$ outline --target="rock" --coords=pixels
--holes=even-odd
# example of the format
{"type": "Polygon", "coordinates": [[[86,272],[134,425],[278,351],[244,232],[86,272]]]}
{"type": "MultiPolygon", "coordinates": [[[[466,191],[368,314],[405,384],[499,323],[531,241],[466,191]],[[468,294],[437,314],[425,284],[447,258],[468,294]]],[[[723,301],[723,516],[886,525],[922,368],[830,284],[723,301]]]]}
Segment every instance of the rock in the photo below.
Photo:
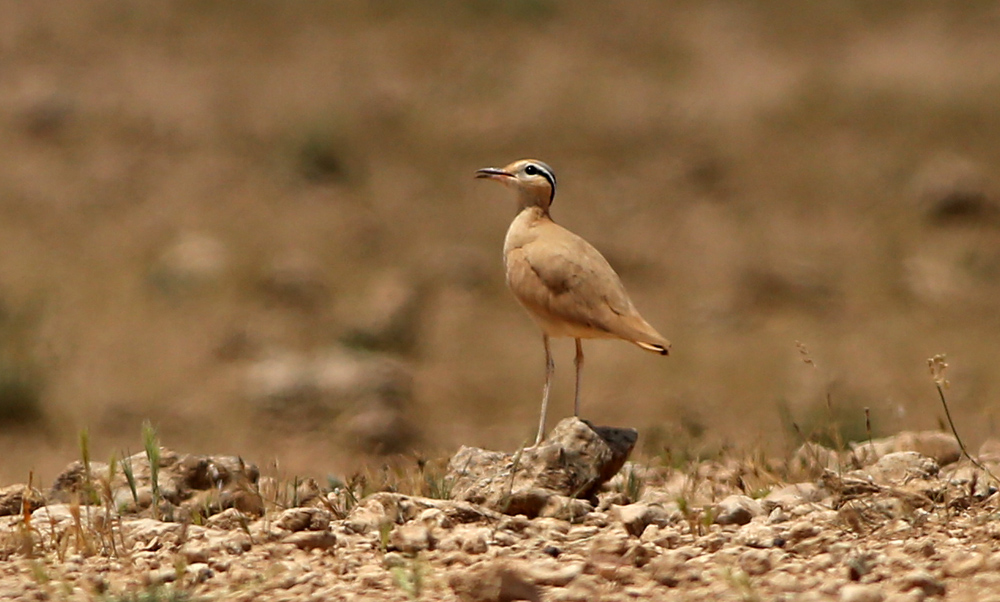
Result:
{"type": "Polygon", "coordinates": [[[878,586],[867,584],[850,583],[843,586],[840,593],[840,602],[883,602],[885,595],[878,586]]]}
{"type": "Polygon", "coordinates": [[[944,572],[947,576],[959,578],[966,578],[986,569],[987,565],[986,558],[983,554],[979,553],[970,552],[962,550],[951,554],[946,560],[944,564],[944,572]]]}
{"type": "Polygon", "coordinates": [[[236,508],[229,508],[208,518],[205,523],[210,528],[228,531],[240,529],[245,529],[250,522],[248,516],[244,514],[236,508]]]}
{"type": "Polygon", "coordinates": [[[881,457],[874,465],[870,466],[864,471],[854,471],[848,475],[864,477],[866,473],[873,481],[881,485],[893,485],[902,484],[905,480],[914,479],[927,479],[935,477],[939,470],[939,465],[933,459],[923,456],[916,452],[894,452],[881,457]]]}
{"type": "Polygon", "coordinates": [[[699,571],[687,561],[692,557],[680,550],[671,550],[650,561],[644,568],[651,578],[659,584],[669,587],[675,587],[683,581],[699,579],[699,571]]]}
{"type": "Polygon", "coordinates": [[[453,524],[464,524],[489,521],[494,523],[499,521],[502,515],[463,501],[433,499],[386,492],[380,492],[367,497],[351,511],[344,523],[345,527],[350,531],[357,533],[377,532],[383,524],[401,524],[419,518],[427,509],[438,509],[442,514],[441,521],[453,524]]]}
{"type": "Polygon", "coordinates": [[[750,522],[752,518],[762,515],[764,511],[760,503],[747,496],[741,495],[730,495],[724,499],[715,506],[714,513],[715,517],[714,522],[723,525],[744,525],[750,522]]]}
{"type": "Polygon", "coordinates": [[[0,516],[20,515],[25,508],[30,513],[41,507],[45,502],[43,495],[36,489],[30,488],[26,485],[17,484],[0,488],[0,516]]]}
{"type": "Polygon", "coordinates": [[[147,585],[156,586],[176,581],[177,576],[177,572],[175,568],[168,567],[152,571],[146,574],[144,580],[147,585]]]}
{"type": "MultiPolygon", "coordinates": [[[[160,447],[157,471],[157,484],[161,498],[175,506],[182,506],[193,512],[213,514],[233,506],[247,513],[259,515],[263,510],[262,501],[253,488],[259,478],[259,469],[236,456],[202,456],[176,453],[160,447]]],[[[131,488],[124,473],[124,466],[129,466],[136,485],[140,508],[150,507],[152,500],[152,474],[149,459],[144,451],[122,459],[110,485],[113,500],[133,502],[131,488]]],[[[72,462],[57,478],[49,495],[55,500],[68,501],[79,496],[87,487],[87,470],[81,461],[72,462]]],[[[90,462],[89,471],[92,486],[110,479],[110,467],[107,463],[90,462]]],[[[96,498],[83,496],[83,500],[96,498]]]]}
{"type": "Polygon", "coordinates": [[[448,476],[453,484],[452,493],[454,497],[509,514],[523,514],[529,517],[538,516],[552,495],[589,498],[622,467],[636,442],[637,434],[634,430],[592,426],[576,418],[568,418],[559,423],[547,439],[538,446],[510,454],[465,447],[461,448],[450,461],[448,476]]]}
{"type": "Polygon", "coordinates": [[[205,562],[197,562],[187,565],[184,569],[185,579],[190,583],[196,584],[205,582],[214,576],[214,571],[205,562]]]}
{"type": "Polygon", "coordinates": [[[489,547],[490,535],[491,530],[488,528],[476,528],[466,532],[462,538],[460,544],[462,551],[475,555],[482,554],[488,551],[489,547]]]}
{"type": "Polygon", "coordinates": [[[328,528],[332,517],[328,511],[317,508],[291,508],[282,512],[279,516],[276,522],[277,526],[285,530],[296,532],[305,530],[316,531],[322,531],[328,528]]]}
{"type": "Polygon", "coordinates": [[[812,521],[806,520],[800,520],[788,525],[785,537],[786,541],[791,544],[795,544],[806,539],[817,536],[821,531],[820,527],[812,521]]]}
{"type": "Polygon", "coordinates": [[[900,591],[905,592],[914,589],[921,590],[925,596],[944,596],[946,589],[945,584],[926,571],[922,570],[919,570],[909,573],[900,579],[900,591]]]}
{"type": "Polygon", "coordinates": [[[931,458],[941,467],[958,461],[961,456],[961,448],[953,435],[938,431],[903,431],[893,436],[874,440],[870,442],[856,442],[851,444],[855,456],[860,462],[862,466],[867,466],[876,462],[882,457],[891,453],[909,451],[916,452],[923,456],[931,458]]]}
{"type": "Polygon", "coordinates": [[[292,533],[282,539],[283,543],[291,544],[301,549],[306,550],[315,549],[326,550],[334,547],[337,543],[337,538],[335,534],[329,531],[301,531],[292,533]]]}
{"type": "Polygon", "coordinates": [[[497,559],[471,568],[451,573],[448,578],[449,585],[462,602],[507,602],[517,600],[527,600],[533,602],[541,602],[541,589],[528,577],[528,571],[524,565],[507,560],[497,559]]]}
{"type": "Polygon", "coordinates": [[[764,574],[771,570],[772,566],[770,555],[766,550],[752,549],[741,554],[738,559],[738,566],[746,573],[752,576],[756,576],[764,574]]]}
{"type": "Polygon", "coordinates": [[[777,531],[772,526],[752,522],[741,527],[734,538],[734,542],[740,545],[744,545],[749,547],[762,549],[766,548],[781,547],[786,543],[785,539],[778,535],[777,531]]]}
{"type": "Polygon", "coordinates": [[[658,526],[663,526],[669,523],[669,514],[663,507],[642,503],[635,503],[624,506],[612,505],[609,512],[612,517],[622,523],[626,530],[632,535],[638,537],[642,535],[647,526],[654,524],[658,526]]]}
{"type": "Polygon", "coordinates": [[[826,492],[818,487],[814,482],[804,482],[781,487],[773,490],[760,501],[764,510],[769,513],[777,507],[789,511],[804,503],[816,502],[822,499],[826,492]]]}
{"type": "Polygon", "coordinates": [[[838,471],[841,467],[841,460],[836,451],[813,442],[806,442],[795,451],[789,464],[790,472],[802,476],[816,476],[826,470],[838,471]]]}
{"type": "Polygon", "coordinates": [[[425,525],[419,524],[408,524],[397,527],[391,531],[389,539],[389,548],[407,554],[414,554],[424,550],[433,549],[435,540],[430,531],[425,525]]]}
{"type": "Polygon", "coordinates": [[[533,563],[526,572],[527,579],[536,585],[556,587],[565,587],[584,572],[585,562],[573,562],[569,563],[559,562],[554,559],[550,561],[542,561],[533,563]]]}
{"type": "Polygon", "coordinates": [[[582,521],[589,513],[593,511],[593,505],[587,500],[558,495],[552,495],[547,497],[544,505],[538,513],[539,517],[555,518],[573,523],[582,521]]]}

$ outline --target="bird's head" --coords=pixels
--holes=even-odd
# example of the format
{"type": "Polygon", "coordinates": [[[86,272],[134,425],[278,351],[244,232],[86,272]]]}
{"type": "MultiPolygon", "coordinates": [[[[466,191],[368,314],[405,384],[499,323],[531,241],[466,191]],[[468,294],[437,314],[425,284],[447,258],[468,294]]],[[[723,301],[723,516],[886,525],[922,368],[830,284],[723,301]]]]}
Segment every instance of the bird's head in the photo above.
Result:
{"type": "Polygon", "coordinates": [[[543,162],[532,159],[523,159],[514,162],[502,168],[484,168],[476,171],[476,177],[492,179],[517,190],[521,207],[532,206],[537,206],[547,211],[554,198],[556,187],[556,178],[551,168],[543,162]]]}

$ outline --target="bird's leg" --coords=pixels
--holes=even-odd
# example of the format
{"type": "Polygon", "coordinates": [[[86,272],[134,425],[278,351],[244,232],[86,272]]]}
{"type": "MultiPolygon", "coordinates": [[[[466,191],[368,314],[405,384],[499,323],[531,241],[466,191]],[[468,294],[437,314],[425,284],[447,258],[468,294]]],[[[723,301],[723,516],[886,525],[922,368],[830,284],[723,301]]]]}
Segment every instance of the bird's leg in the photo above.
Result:
{"type": "Polygon", "coordinates": [[[575,364],[576,372],[574,406],[574,416],[579,417],[580,401],[581,377],[582,368],[584,361],[581,339],[577,338],[575,339],[576,347],[575,364]]]}
{"type": "Polygon", "coordinates": [[[544,435],[547,410],[550,392],[552,378],[554,371],[554,362],[551,353],[548,335],[543,334],[543,340],[546,362],[545,382],[543,390],[543,395],[539,425],[535,443],[535,446],[539,445],[544,435]]]}

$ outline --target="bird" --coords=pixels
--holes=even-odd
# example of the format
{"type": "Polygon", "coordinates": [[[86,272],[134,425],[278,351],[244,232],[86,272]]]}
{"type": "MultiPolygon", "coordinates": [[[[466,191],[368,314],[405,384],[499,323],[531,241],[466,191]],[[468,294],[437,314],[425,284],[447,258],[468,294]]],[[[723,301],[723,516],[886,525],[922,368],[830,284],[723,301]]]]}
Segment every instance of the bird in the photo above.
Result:
{"type": "Polygon", "coordinates": [[[541,329],[545,356],[545,376],[539,425],[534,446],[538,446],[543,439],[554,366],[549,337],[571,337],[576,340],[574,416],[579,416],[581,378],[584,356],[581,340],[599,338],[621,339],[645,350],[667,356],[672,345],[639,314],[627,293],[619,276],[600,252],[585,240],[552,220],[550,211],[556,192],[556,177],[551,167],[539,160],[521,159],[502,168],[488,167],[477,170],[474,177],[497,181],[516,192],[517,212],[506,234],[503,252],[507,284],[517,300],[541,329]]]}

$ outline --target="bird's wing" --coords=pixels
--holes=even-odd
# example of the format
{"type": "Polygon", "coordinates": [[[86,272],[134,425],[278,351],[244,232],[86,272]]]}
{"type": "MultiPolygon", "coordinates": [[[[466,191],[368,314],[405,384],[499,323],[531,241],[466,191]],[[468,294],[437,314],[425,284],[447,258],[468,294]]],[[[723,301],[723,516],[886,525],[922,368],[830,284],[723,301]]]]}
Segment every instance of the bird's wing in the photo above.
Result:
{"type": "Polygon", "coordinates": [[[634,341],[662,342],[666,341],[640,316],[629,298],[619,277],[607,261],[594,247],[578,236],[549,221],[545,226],[546,231],[518,248],[512,249],[508,258],[508,281],[513,292],[523,304],[550,317],[634,341]]]}

